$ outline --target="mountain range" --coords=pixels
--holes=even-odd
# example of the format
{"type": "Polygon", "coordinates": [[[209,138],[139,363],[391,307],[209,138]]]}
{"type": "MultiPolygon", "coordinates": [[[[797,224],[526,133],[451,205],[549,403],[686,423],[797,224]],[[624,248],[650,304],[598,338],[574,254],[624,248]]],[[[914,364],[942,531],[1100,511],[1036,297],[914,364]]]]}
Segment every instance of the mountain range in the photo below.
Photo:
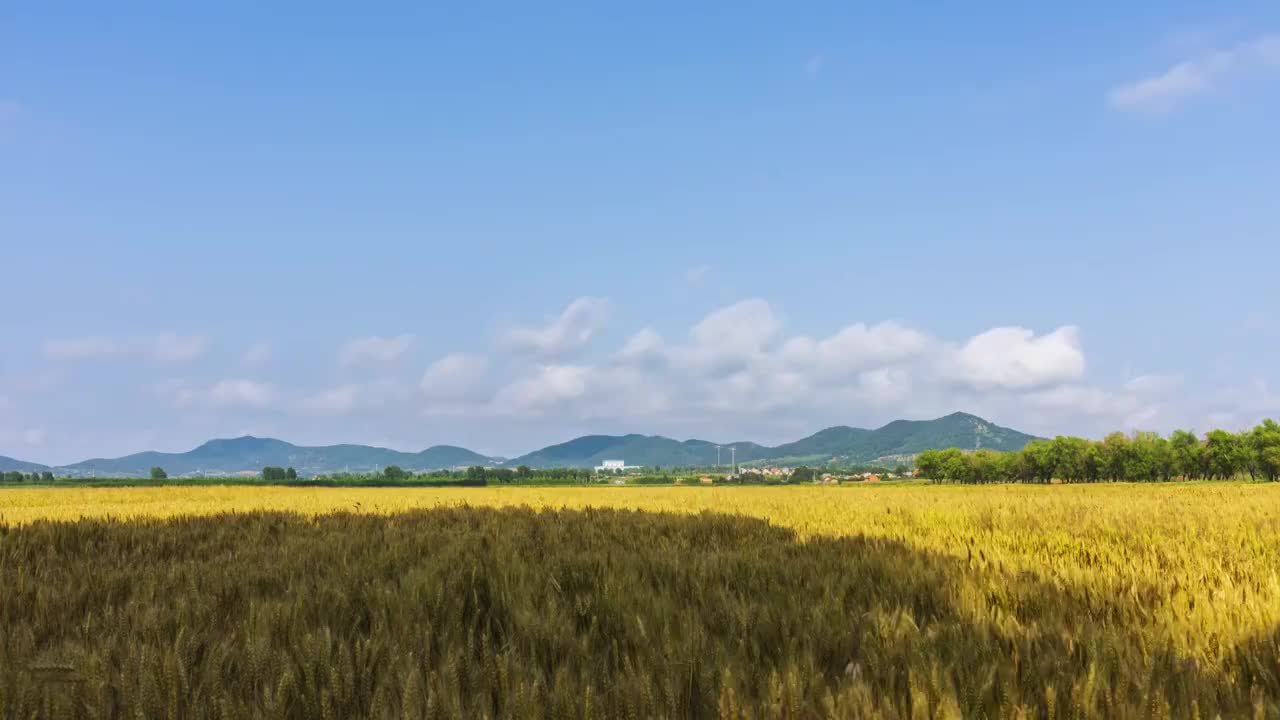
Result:
{"type": "Polygon", "coordinates": [[[210,475],[255,472],[266,466],[294,467],[304,475],[345,471],[362,472],[392,465],[419,471],[478,465],[510,467],[525,465],[533,468],[598,466],[605,460],[622,460],[628,465],[659,466],[707,466],[732,460],[744,465],[843,462],[851,464],[896,463],[927,449],[979,447],[1003,451],[1019,450],[1034,437],[966,413],[956,413],[928,421],[897,420],[875,430],[838,426],[825,429],[798,441],[770,447],[747,441],[718,444],[698,439],[681,441],[664,437],[633,434],[619,436],[589,435],[510,459],[487,456],[456,446],[433,446],[416,454],[362,445],[300,446],[276,439],[251,437],[212,440],[184,453],[143,452],[113,459],[99,458],[53,468],[0,456],[0,471],[35,472],[50,469],[67,475],[145,476],[152,467],[162,467],[171,475],[206,474],[210,475]]]}

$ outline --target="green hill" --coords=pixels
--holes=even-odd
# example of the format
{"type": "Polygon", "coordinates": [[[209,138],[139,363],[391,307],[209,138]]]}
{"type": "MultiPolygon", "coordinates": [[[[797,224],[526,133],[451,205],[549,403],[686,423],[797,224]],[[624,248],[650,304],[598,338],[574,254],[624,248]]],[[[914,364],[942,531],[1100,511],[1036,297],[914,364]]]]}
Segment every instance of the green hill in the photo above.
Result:
{"type": "MultiPolygon", "coordinates": [[[[969,449],[980,447],[1003,451],[1020,450],[1033,436],[999,426],[976,416],[964,413],[955,413],[938,419],[923,421],[897,420],[875,430],[839,426],[828,428],[800,440],[773,447],[744,442],[722,444],[721,461],[727,464],[730,459],[729,447],[735,447],[738,463],[765,464],[823,463],[834,460],[854,464],[897,461],[925,450],[955,447],[969,449]]],[[[701,440],[679,441],[664,437],[632,434],[621,436],[591,435],[548,447],[508,461],[507,466],[527,465],[534,468],[555,467],[593,467],[607,460],[624,460],[628,465],[661,466],[710,466],[716,462],[716,444],[701,440]]]]}
{"type": "Polygon", "coordinates": [[[838,459],[852,463],[868,463],[886,459],[896,460],[929,449],[959,448],[966,449],[984,448],[1001,451],[1019,450],[1036,437],[1011,429],[1002,427],[971,414],[957,412],[935,420],[919,421],[897,420],[875,430],[844,427],[829,428],[807,438],[772,449],[769,459],[800,458],[838,459]]]}
{"type": "MultiPolygon", "coordinates": [[[[93,459],[56,469],[58,474],[143,477],[156,465],[173,475],[215,475],[257,471],[266,466],[294,467],[305,476],[339,471],[367,472],[393,464],[415,472],[475,465],[529,466],[534,468],[598,466],[606,460],[621,460],[630,465],[674,467],[711,466],[717,463],[717,444],[695,439],[680,441],[660,436],[632,434],[620,436],[590,435],[547,447],[505,462],[457,446],[435,446],[416,453],[353,444],[307,447],[269,438],[246,437],[213,440],[185,453],[144,452],[113,459],[93,459]]],[[[963,412],[932,420],[918,421],[897,420],[875,430],[839,426],[828,428],[800,440],[771,448],[747,441],[720,444],[720,463],[727,465],[735,455],[738,464],[814,464],[835,461],[852,464],[895,463],[927,449],[979,447],[1007,451],[1020,449],[1034,437],[963,412]]],[[[0,470],[43,471],[48,467],[0,456],[0,470]]]]}
{"type": "Polygon", "coordinates": [[[375,447],[348,444],[312,447],[295,445],[276,439],[247,436],[241,438],[212,440],[190,451],[182,453],[145,452],[114,459],[91,459],[68,466],[64,470],[77,474],[145,476],[153,466],[163,467],[170,475],[203,474],[214,475],[256,471],[266,466],[293,467],[305,475],[345,471],[366,472],[396,464],[408,470],[431,470],[470,465],[489,465],[497,460],[465,449],[451,446],[434,446],[416,454],[375,447]]]}
{"type": "Polygon", "coordinates": [[[15,471],[27,473],[36,472],[40,472],[51,469],[49,467],[34,463],[27,462],[4,456],[0,456],[0,472],[6,472],[15,471]]]}
{"type": "MultiPolygon", "coordinates": [[[[592,435],[580,437],[564,443],[553,445],[506,462],[511,467],[525,465],[535,468],[560,467],[591,467],[600,465],[604,460],[623,460],[629,465],[652,466],[710,466],[717,462],[716,444],[700,440],[679,441],[664,437],[632,434],[621,436],[592,435]]],[[[751,442],[721,444],[720,456],[723,463],[729,463],[731,455],[730,447],[735,448],[738,463],[761,458],[768,449],[751,442]]]]}

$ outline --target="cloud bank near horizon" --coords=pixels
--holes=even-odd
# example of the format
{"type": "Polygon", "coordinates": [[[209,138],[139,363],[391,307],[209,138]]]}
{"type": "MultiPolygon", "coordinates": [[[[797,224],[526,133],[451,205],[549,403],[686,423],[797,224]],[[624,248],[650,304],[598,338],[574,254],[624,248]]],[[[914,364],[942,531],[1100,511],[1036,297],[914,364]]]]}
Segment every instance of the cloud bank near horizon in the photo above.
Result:
{"type": "MultiPolygon", "coordinates": [[[[1069,324],[1042,329],[998,325],[969,337],[948,338],[892,320],[851,322],[818,337],[789,332],[782,311],[764,298],[748,298],[712,310],[682,333],[665,336],[652,327],[610,328],[611,302],[603,298],[579,297],[542,321],[503,329],[484,348],[443,348],[426,354],[414,334],[354,337],[333,349],[333,365],[344,374],[337,383],[320,385],[291,381],[281,349],[260,342],[223,353],[204,335],[161,334],[140,338],[102,336],[50,340],[44,345],[45,365],[62,379],[44,384],[43,393],[65,393],[84,364],[133,367],[137,385],[125,391],[148,412],[133,439],[182,450],[182,436],[165,430],[224,436],[249,432],[303,442],[366,442],[416,450],[438,442],[479,445],[481,451],[504,454],[590,429],[767,442],[797,437],[832,424],[878,425],[896,418],[933,418],[961,409],[1028,432],[1098,435],[1107,431],[1243,425],[1280,410],[1280,402],[1262,380],[1202,397],[1186,397],[1182,374],[1164,367],[1109,385],[1089,379],[1084,329],[1069,324]]],[[[81,459],[101,447],[85,447],[80,457],[74,437],[55,444],[60,433],[76,434],[55,422],[25,423],[15,396],[33,397],[11,378],[0,378],[5,424],[0,429],[0,449],[27,460],[62,462],[81,459]]],[[[123,444],[112,455],[143,449],[123,444]]],[[[102,439],[120,436],[99,429],[102,439]]]]}

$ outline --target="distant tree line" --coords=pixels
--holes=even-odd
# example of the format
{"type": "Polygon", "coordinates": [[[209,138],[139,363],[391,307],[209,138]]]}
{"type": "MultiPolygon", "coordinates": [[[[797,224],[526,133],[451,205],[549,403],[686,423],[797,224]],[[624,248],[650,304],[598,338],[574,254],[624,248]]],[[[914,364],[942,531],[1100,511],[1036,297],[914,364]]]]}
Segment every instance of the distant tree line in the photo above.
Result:
{"type": "Polygon", "coordinates": [[[6,484],[36,483],[47,484],[54,482],[55,478],[52,472],[47,471],[35,472],[25,474],[19,471],[9,471],[0,473],[0,479],[6,484]]]}
{"type": "MultiPolygon", "coordinates": [[[[535,470],[523,465],[515,469],[477,466],[456,470],[440,470],[417,473],[392,465],[377,472],[348,472],[321,474],[304,479],[294,467],[267,466],[261,469],[256,481],[273,484],[300,484],[324,486],[398,485],[432,487],[478,486],[527,483],[534,484],[565,484],[586,483],[593,479],[592,471],[583,469],[561,468],[535,470]]],[[[41,483],[48,484],[55,482],[55,476],[49,471],[30,473],[12,472],[0,472],[0,483],[7,484],[41,483]]],[[[179,484],[215,484],[219,482],[239,483],[256,482],[251,478],[232,476],[225,477],[203,476],[196,478],[182,478],[172,482],[179,484]]],[[[91,478],[78,477],[62,479],[73,484],[126,485],[141,482],[138,478],[91,478]]],[[[159,466],[150,468],[148,480],[155,483],[170,481],[168,472],[159,466]]]]}
{"type": "Polygon", "coordinates": [[[1021,451],[1004,453],[987,450],[965,451],[954,449],[924,451],[916,457],[916,466],[922,476],[937,481],[975,484],[1009,482],[1047,483],[1055,481],[1075,483],[1112,481],[1155,482],[1175,480],[1229,479],[1243,476],[1270,481],[1280,480],[1280,424],[1266,420],[1251,430],[1236,433],[1215,429],[1201,438],[1189,431],[1179,430],[1166,437],[1150,432],[1112,433],[1099,442],[1076,437],[1058,436],[1051,440],[1032,441],[1021,451]]]}
{"type": "Polygon", "coordinates": [[[594,473],[589,469],[567,468],[532,469],[524,464],[514,469],[473,466],[465,471],[466,479],[476,483],[486,485],[516,484],[521,483],[550,484],[562,484],[585,483],[592,480],[594,473]]]}

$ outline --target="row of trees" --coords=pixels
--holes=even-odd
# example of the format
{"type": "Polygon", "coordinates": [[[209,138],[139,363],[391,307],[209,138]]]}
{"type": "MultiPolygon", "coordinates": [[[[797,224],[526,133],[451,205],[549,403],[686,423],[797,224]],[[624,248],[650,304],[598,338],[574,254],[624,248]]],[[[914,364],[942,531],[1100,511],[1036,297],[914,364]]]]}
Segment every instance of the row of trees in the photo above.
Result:
{"type": "MultiPolygon", "coordinates": [[[[593,477],[590,470],[567,468],[541,469],[535,470],[523,465],[513,469],[476,466],[458,470],[440,470],[416,473],[391,464],[378,473],[366,474],[337,473],[318,476],[317,481],[346,481],[359,482],[382,481],[400,483],[419,482],[429,484],[457,484],[476,486],[530,482],[550,483],[567,482],[587,482],[593,477]]],[[[293,469],[268,468],[263,469],[263,479],[269,481],[283,481],[297,479],[293,469]]]]}
{"type": "Polygon", "coordinates": [[[54,474],[50,471],[34,472],[27,474],[17,471],[0,472],[0,480],[7,484],[18,484],[27,482],[48,484],[54,482],[54,474]]]}
{"type": "Polygon", "coordinates": [[[1247,476],[1253,479],[1280,480],[1280,424],[1266,419],[1253,429],[1238,433],[1221,430],[1210,431],[1202,438],[1189,431],[1174,431],[1168,438],[1148,431],[1131,434],[1113,433],[1101,441],[1065,436],[1030,442],[1022,451],[1003,453],[986,450],[968,452],[955,449],[924,451],[917,456],[916,465],[922,476],[933,480],[966,483],[1029,482],[1169,481],[1175,479],[1228,479],[1247,476]]]}
{"type": "Polygon", "coordinates": [[[527,466],[522,465],[515,469],[474,466],[467,469],[464,474],[469,482],[482,485],[493,484],[506,484],[528,482],[549,483],[547,484],[589,482],[593,477],[593,470],[570,468],[551,468],[534,470],[527,466]]]}

